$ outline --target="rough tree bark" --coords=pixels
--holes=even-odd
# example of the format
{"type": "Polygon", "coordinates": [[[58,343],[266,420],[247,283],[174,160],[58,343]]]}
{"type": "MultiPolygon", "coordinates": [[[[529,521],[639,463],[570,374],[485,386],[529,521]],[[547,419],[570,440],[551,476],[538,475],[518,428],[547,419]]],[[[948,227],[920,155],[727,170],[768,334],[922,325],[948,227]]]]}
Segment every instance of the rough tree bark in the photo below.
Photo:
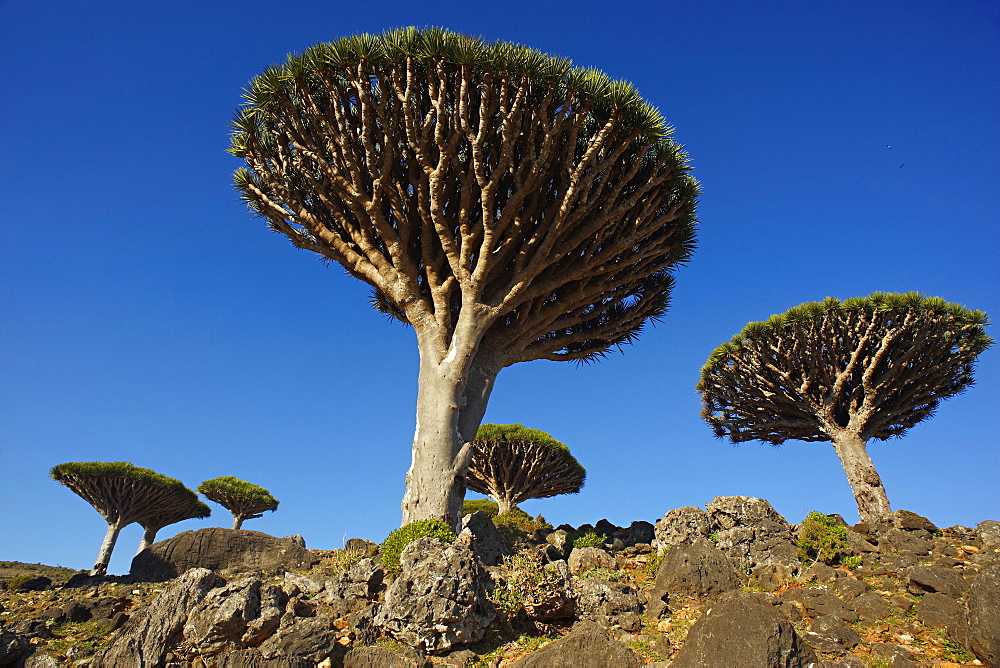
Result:
{"type": "Polygon", "coordinates": [[[90,572],[91,576],[105,575],[110,562],[111,556],[121,530],[124,525],[120,522],[109,522],[107,531],[103,542],[99,550],[97,558],[93,567],[90,572]]]}
{"type": "Polygon", "coordinates": [[[891,515],[891,507],[881,479],[867,451],[866,441],[859,437],[845,432],[834,433],[832,444],[842,465],[854,495],[861,521],[872,524],[891,515]]]}

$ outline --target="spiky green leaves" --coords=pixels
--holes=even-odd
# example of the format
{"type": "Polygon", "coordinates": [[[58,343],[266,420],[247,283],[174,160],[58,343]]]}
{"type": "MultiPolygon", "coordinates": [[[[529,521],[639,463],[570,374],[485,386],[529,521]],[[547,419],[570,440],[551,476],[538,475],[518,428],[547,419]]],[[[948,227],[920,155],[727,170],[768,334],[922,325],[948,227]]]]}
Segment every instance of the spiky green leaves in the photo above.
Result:
{"type": "Polygon", "coordinates": [[[260,518],[265,511],[275,511],[279,505],[279,501],[269,493],[267,489],[232,476],[224,476],[204,481],[198,486],[197,490],[210,500],[218,503],[230,511],[235,520],[233,528],[239,528],[245,519],[260,518]]]}
{"type": "Polygon", "coordinates": [[[832,440],[837,433],[850,434],[863,440],[901,436],[907,429],[932,414],[940,400],[957,394],[973,383],[974,361],[993,341],[985,332],[986,314],[934,297],[926,297],[914,292],[899,294],[878,292],[867,297],[806,303],[763,321],[750,323],[734,338],[713,351],[703,369],[698,387],[703,399],[703,415],[718,435],[735,441],[760,440],[778,445],[789,438],[809,441],[832,440]]]}
{"type": "Polygon", "coordinates": [[[554,449],[569,452],[568,446],[557,440],[549,434],[541,430],[523,427],[525,426],[519,423],[503,425],[503,424],[484,423],[478,428],[475,441],[524,441],[554,449]]]}

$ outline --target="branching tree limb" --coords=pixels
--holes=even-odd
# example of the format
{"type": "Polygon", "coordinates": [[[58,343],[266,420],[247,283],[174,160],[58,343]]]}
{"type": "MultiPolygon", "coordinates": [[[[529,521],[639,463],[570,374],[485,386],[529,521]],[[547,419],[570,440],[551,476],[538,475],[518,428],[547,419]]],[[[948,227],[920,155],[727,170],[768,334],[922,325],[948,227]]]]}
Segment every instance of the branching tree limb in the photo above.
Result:
{"type": "Polygon", "coordinates": [[[196,489],[210,500],[218,503],[230,511],[234,518],[233,529],[240,529],[244,520],[262,517],[263,512],[276,510],[280,502],[264,488],[231,476],[224,476],[205,481],[196,489]]]}

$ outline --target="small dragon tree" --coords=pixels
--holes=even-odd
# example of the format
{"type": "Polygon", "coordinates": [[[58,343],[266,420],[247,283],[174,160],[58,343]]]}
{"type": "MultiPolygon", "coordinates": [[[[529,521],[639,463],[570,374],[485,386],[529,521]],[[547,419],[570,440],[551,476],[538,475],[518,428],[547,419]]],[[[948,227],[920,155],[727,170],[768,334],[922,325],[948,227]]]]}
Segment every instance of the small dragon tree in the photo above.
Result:
{"type": "Polygon", "coordinates": [[[985,332],[986,314],[911,291],[904,294],[878,293],[862,298],[805,303],[762,322],[750,322],[738,335],[715,350],[702,370],[698,388],[704,401],[702,415],[719,437],[728,437],[733,443],[756,440],[778,445],[789,439],[832,442],[852,487],[861,520],[872,524],[892,513],[884,487],[867,451],[868,440],[897,437],[933,413],[941,400],[959,393],[973,383],[974,361],[993,341],[985,332]]]}
{"type": "Polygon", "coordinates": [[[224,476],[203,482],[197,489],[210,500],[220,504],[232,513],[234,517],[233,529],[240,529],[244,520],[257,518],[261,517],[264,511],[275,511],[280,503],[264,488],[232,476],[224,476]]]}
{"type": "Polygon", "coordinates": [[[467,479],[468,488],[497,500],[500,514],[509,512],[521,501],[534,498],[545,498],[561,494],[577,493],[585,483],[586,471],[570,453],[567,446],[541,430],[526,428],[521,424],[483,424],[478,430],[473,444],[474,448],[467,479]]]}
{"type": "Polygon", "coordinates": [[[141,523],[146,529],[141,550],[145,547],[147,536],[155,536],[156,530],[171,523],[192,517],[206,517],[210,511],[207,506],[197,507],[197,495],[178,480],[145,468],[137,467],[128,462],[69,462],[54,466],[50,473],[53,479],[63,484],[93,506],[107,521],[108,529],[91,575],[102,575],[106,573],[110,558],[121,529],[132,523],[141,523]]]}

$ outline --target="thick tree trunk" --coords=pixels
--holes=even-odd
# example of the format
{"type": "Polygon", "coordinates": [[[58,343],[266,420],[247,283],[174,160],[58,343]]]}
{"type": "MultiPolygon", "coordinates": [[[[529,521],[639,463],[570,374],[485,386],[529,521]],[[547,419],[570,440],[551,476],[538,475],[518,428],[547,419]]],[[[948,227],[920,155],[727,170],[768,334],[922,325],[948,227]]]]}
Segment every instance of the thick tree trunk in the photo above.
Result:
{"type": "Polygon", "coordinates": [[[866,442],[856,435],[841,432],[833,438],[833,444],[852,488],[857,503],[860,520],[869,524],[888,517],[892,511],[881,479],[866,449],[866,442]]]}
{"type": "Polygon", "coordinates": [[[402,526],[420,520],[433,518],[442,519],[458,531],[460,527],[465,490],[465,479],[471,457],[468,441],[472,440],[484,414],[497,372],[490,364],[462,358],[461,354],[450,354],[440,361],[422,347],[418,387],[415,434],[412,449],[412,463],[406,477],[406,490],[402,504],[402,526]]]}
{"type": "Polygon", "coordinates": [[[504,514],[511,511],[515,504],[511,501],[500,498],[497,500],[498,504],[498,514],[504,514]]]}
{"type": "Polygon", "coordinates": [[[106,574],[112,552],[122,528],[121,522],[109,522],[107,532],[93,569],[90,574],[93,576],[106,574]]]}
{"type": "Polygon", "coordinates": [[[241,515],[234,515],[234,520],[233,524],[232,529],[237,529],[235,530],[241,529],[244,519],[241,515]]]}
{"type": "Polygon", "coordinates": [[[144,533],[136,554],[140,553],[154,543],[158,529],[149,528],[144,530],[144,533]]]}

